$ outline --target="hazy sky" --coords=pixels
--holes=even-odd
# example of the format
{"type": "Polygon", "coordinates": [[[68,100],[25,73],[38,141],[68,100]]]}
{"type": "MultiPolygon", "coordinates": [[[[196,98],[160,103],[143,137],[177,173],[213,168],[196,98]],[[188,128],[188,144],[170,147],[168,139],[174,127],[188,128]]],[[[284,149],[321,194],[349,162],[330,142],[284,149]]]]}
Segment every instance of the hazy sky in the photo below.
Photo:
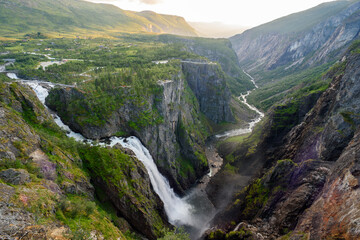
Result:
{"type": "Polygon", "coordinates": [[[89,1],[96,2],[111,3],[123,9],[128,10],[140,11],[145,10],[151,10],[160,13],[182,16],[188,21],[211,22],[220,22],[230,24],[252,27],[272,20],[289,14],[307,9],[317,5],[323,2],[328,2],[332,0],[86,0],[89,1]]]}

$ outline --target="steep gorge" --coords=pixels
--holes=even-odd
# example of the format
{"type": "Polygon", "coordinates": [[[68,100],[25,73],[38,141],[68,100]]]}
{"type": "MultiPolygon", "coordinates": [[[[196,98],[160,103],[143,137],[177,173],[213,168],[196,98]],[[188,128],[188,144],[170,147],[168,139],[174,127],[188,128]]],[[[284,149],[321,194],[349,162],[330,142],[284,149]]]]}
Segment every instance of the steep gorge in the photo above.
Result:
{"type": "Polygon", "coordinates": [[[324,76],[324,80],[328,78],[332,79],[328,88],[321,94],[311,92],[294,99],[290,99],[286,102],[270,110],[269,118],[234,152],[230,152],[234,159],[230,164],[237,168],[238,175],[256,165],[257,177],[252,180],[249,185],[233,195],[232,200],[223,211],[216,216],[214,222],[215,230],[208,235],[207,239],[227,239],[232,235],[247,234],[258,239],[274,239],[286,234],[287,239],[297,239],[301,238],[320,239],[331,237],[343,239],[359,239],[359,232],[356,222],[358,218],[358,210],[356,197],[358,193],[357,164],[359,157],[358,141],[360,120],[359,115],[360,86],[358,81],[360,77],[360,64],[359,45],[357,41],[347,52],[342,61],[338,63],[324,76]],[[256,143],[252,141],[257,131],[260,137],[256,143]],[[249,144],[256,144],[255,149],[251,151],[249,144]]]}
{"type": "MultiPolygon", "coordinates": [[[[199,190],[203,196],[207,194],[219,211],[212,222],[212,227],[206,234],[206,239],[322,239],[326,238],[345,239],[356,239],[360,237],[358,208],[360,97],[360,72],[359,41],[343,54],[347,46],[358,37],[358,1],[338,1],[334,11],[327,12],[296,34],[292,33],[259,36],[255,29],[240,36],[246,38],[255,33],[256,41],[247,40],[239,44],[233,41],[234,47],[247,48],[261,55],[239,54],[241,64],[258,75],[284,70],[283,74],[326,62],[338,61],[323,77],[312,82],[302,82],[286,93],[288,97],[270,108],[265,117],[249,136],[241,136],[232,141],[219,143],[219,151],[225,162],[224,167],[199,190]]],[[[6,230],[0,237],[19,237],[28,234],[30,238],[44,238],[57,232],[77,235],[77,229],[89,231],[82,238],[129,239],[145,237],[151,239],[161,237],[170,225],[154,184],[150,184],[151,175],[131,150],[116,145],[112,148],[81,144],[70,139],[56,125],[47,109],[43,107],[29,88],[16,83],[1,84],[0,104],[1,137],[0,148],[0,191],[6,193],[0,197],[0,227],[6,230]],[[137,232],[144,236],[129,236],[128,232],[137,232]],[[86,223],[88,219],[95,223],[86,223]]],[[[147,82],[124,81],[105,89],[107,95],[90,95],[87,88],[80,89],[75,85],[62,85],[53,89],[46,101],[47,105],[59,114],[72,129],[101,144],[112,136],[123,137],[134,135],[148,148],[158,167],[179,195],[185,194],[195,184],[209,169],[205,153],[206,140],[214,133],[212,127],[237,120],[232,103],[231,93],[250,88],[247,84],[237,88],[229,88],[233,80],[240,84],[244,79],[237,73],[241,66],[227,63],[228,59],[218,52],[197,47],[197,39],[180,39],[186,43],[183,47],[195,52],[204,52],[215,63],[204,60],[183,60],[149,61],[149,65],[176,63],[178,72],[169,79],[154,80],[155,84],[147,82]],[[99,106],[113,110],[109,114],[94,118],[99,106]],[[108,107],[108,97],[118,93],[122,98],[108,107]],[[96,97],[101,98],[100,105],[91,105],[96,97]],[[135,83],[145,84],[141,92],[135,83]]],[[[197,227],[205,228],[213,214],[212,210],[196,219],[202,221],[197,227]]],[[[208,204],[195,198],[201,209],[208,204]]],[[[176,41],[166,35],[158,38],[176,41]]],[[[264,87],[265,82],[259,82],[260,87],[264,87]]],[[[179,219],[171,218],[171,224],[179,219]]],[[[188,220],[184,225],[196,222],[188,220]]],[[[98,79],[94,79],[94,90],[98,79]]],[[[179,205],[174,204],[175,213],[179,205]]],[[[108,76],[118,75],[115,71],[108,76]]],[[[140,71],[130,73],[140,75],[140,71]]]]}
{"type": "MultiPolygon", "coordinates": [[[[146,97],[144,104],[137,104],[132,100],[126,101],[106,119],[104,124],[99,125],[81,121],[81,115],[70,110],[74,101],[82,105],[82,100],[86,98],[86,94],[80,92],[74,88],[53,89],[46,100],[46,104],[52,109],[56,111],[72,129],[91,139],[98,139],[112,136],[121,131],[126,135],[135,135],[145,144],[154,158],[160,170],[169,180],[172,186],[180,193],[189,188],[199,178],[208,171],[207,161],[204,153],[205,139],[211,134],[205,117],[216,123],[234,120],[230,106],[230,95],[225,82],[224,74],[217,64],[205,62],[185,62],[181,63],[182,69],[180,73],[171,80],[160,80],[158,84],[161,90],[157,93],[146,97]],[[135,126],[131,123],[143,121],[144,113],[151,111],[153,108],[161,115],[161,120],[154,124],[143,123],[142,125],[135,126]]],[[[92,112],[89,108],[85,106],[85,111],[92,112]]],[[[130,90],[123,89],[131,94],[130,90]]]]}

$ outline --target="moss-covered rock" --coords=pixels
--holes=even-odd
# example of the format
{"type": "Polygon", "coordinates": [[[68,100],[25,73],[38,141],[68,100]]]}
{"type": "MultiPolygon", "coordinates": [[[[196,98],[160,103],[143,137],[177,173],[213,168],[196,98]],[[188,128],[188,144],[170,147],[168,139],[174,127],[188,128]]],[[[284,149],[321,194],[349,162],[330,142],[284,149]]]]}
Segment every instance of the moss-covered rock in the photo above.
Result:
{"type": "Polygon", "coordinates": [[[11,169],[2,170],[0,173],[0,178],[5,182],[14,185],[21,185],[23,184],[31,181],[29,173],[26,170],[22,169],[17,169],[9,168],[11,169]]]}

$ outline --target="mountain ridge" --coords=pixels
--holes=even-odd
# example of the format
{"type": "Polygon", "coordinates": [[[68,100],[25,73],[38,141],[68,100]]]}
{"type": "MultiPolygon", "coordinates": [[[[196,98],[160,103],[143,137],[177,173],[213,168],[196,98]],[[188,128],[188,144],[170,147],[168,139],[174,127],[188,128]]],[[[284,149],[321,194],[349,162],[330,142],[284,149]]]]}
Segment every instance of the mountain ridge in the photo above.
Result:
{"type": "Polygon", "coordinates": [[[319,74],[328,68],[342,56],[353,41],[360,38],[360,1],[336,1],[318,5],[317,7],[281,18],[255,28],[248,30],[241,34],[230,38],[233,48],[237,54],[241,66],[246,70],[255,78],[257,83],[261,88],[252,92],[248,99],[250,103],[266,111],[274,103],[281,101],[286,94],[293,92],[296,88],[304,86],[321,77],[319,74]]]}
{"type": "MultiPolygon", "coordinates": [[[[294,64],[291,67],[302,64],[306,57],[310,55],[312,51],[316,51],[326,44],[327,40],[331,38],[336,38],[336,34],[342,34],[338,28],[345,26],[348,22],[353,21],[358,22],[357,14],[360,8],[360,3],[357,1],[336,1],[321,4],[313,8],[286,16],[246,31],[240,35],[236,35],[230,38],[234,48],[238,55],[240,63],[246,68],[252,70],[263,68],[270,70],[283,66],[294,64]]],[[[348,46],[348,44],[352,39],[344,39],[344,44],[338,44],[337,49],[348,46]]],[[[316,62],[314,61],[307,65],[314,65],[316,62]]],[[[356,32],[354,38],[359,35],[356,32]]],[[[318,62],[323,59],[317,59],[318,62]]]]}
{"type": "Polygon", "coordinates": [[[165,33],[189,36],[197,36],[195,30],[182,17],[145,12],[136,12],[124,10],[109,4],[93,3],[80,0],[76,0],[72,1],[68,0],[53,1],[47,0],[28,0],[30,1],[16,0],[12,1],[6,0],[0,1],[0,19],[3,24],[0,34],[4,37],[20,37],[26,33],[35,32],[40,32],[56,36],[60,35],[64,36],[69,35],[76,36],[80,35],[111,36],[124,32],[137,33],[165,33]]]}

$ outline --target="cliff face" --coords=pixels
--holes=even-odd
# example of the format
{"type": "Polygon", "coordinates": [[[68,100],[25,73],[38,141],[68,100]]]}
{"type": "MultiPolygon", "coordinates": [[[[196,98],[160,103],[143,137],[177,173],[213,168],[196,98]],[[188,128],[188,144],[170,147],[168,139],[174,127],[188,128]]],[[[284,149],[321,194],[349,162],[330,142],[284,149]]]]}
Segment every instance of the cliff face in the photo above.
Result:
{"type": "MultiPolygon", "coordinates": [[[[71,102],[84,100],[87,96],[74,88],[62,89],[54,89],[46,100],[47,105],[58,113],[69,126],[76,131],[81,133],[86,137],[96,139],[113,136],[121,132],[126,135],[135,135],[142,141],[149,150],[161,172],[168,178],[172,186],[180,193],[191,186],[197,178],[205,174],[208,169],[203,147],[210,130],[206,126],[206,119],[203,114],[216,123],[223,121],[232,121],[233,117],[230,108],[230,93],[226,86],[224,76],[220,68],[215,64],[205,62],[201,63],[183,62],[182,66],[185,76],[185,80],[181,72],[171,80],[159,81],[158,84],[161,89],[158,93],[148,96],[142,104],[137,104],[133,101],[127,101],[119,105],[109,118],[105,119],[105,123],[101,125],[79,122],[79,115],[75,112],[71,112],[70,107],[71,102]],[[146,113],[153,111],[154,108],[161,119],[154,124],[149,124],[143,120],[146,113]],[[142,122],[141,126],[134,126],[134,122],[142,122]]],[[[86,107],[84,111],[91,112],[91,108],[86,107]]],[[[135,93],[125,89],[130,95],[135,93]]]]}
{"type": "MultiPolygon", "coordinates": [[[[287,235],[290,239],[298,239],[302,237],[313,239],[320,239],[328,237],[334,237],[346,239],[359,239],[359,232],[356,222],[359,216],[357,202],[358,188],[359,132],[360,120],[359,116],[360,86],[358,79],[360,78],[360,55],[356,47],[349,50],[342,63],[338,63],[325,77],[333,79],[330,86],[318,99],[310,111],[302,116],[294,127],[284,128],[285,119],[290,119],[288,113],[284,112],[281,119],[277,114],[271,114],[267,132],[263,142],[258,145],[255,152],[245,156],[245,160],[261,161],[266,166],[259,178],[252,181],[250,185],[234,196],[227,208],[215,218],[214,224],[219,228],[228,231],[235,230],[231,222],[242,223],[238,225],[256,234],[260,234],[266,239],[270,239],[292,232],[287,235]]],[[[298,107],[295,115],[305,109],[306,104],[298,107]]]]}
{"type": "Polygon", "coordinates": [[[359,119],[357,115],[360,111],[359,106],[359,100],[358,95],[360,91],[358,81],[360,75],[359,69],[359,56],[349,54],[342,64],[346,67],[345,73],[339,73],[334,76],[329,88],[319,99],[313,110],[307,114],[303,123],[293,128],[286,138],[284,144],[284,148],[278,154],[284,158],[290,158],[298,162],[308,159],[319,159],[329,161],[335,161],[352,138],[355,130],[359,123],[359,119]]]}
{"type": "Polygon", "coordinates": [[[327,62],[343,54],[350,42],[359,37],[359,18],[360,2],[351,2],[340,1],[333,3],[327,3],[328,7],[322,6],[306,11],[276,20],[272,22],[250,30],[231,38],[233,46],[239,58],[240,64],[248,69],[257,70],[261,68],[270,70],[281,66],[288,67],[303,66],[307,67],[316,64],[327,62]],[[299,19],[299,22],[294,22],[294,18],[299,19]],[[283,30],[292,26],[293,29],[283,30]]]}
{"type": "MultiPolygon", "coordinates": [[[[311,139],[307,142],[298,137],[292,137],[296,142],[300,139],[303,143],[294,158],[299,162],[304,160],[305,153],[305,147],[307,147],[307,152],[313,153],[314,156],[308,156],[316,159],[320,159],[333,162],[333,167],[324,187],[316,200],[300,219],[295,231],[295,233],[304,230],[304,233],[314,238],[322,238],[326,236],[338,236],[347,239],[354,239],[359,238],[360,234],[356,222],[359,217],[357,214],[359,208],[356,203],[359,200],[355,197],[359,194],[358,187],[358,179],[359,143],[359,131],[360,119],[359,115],[360,109],[359,105],[360,99],[360,86],[359,82],[360,74],[360,54],[353,53],[348,55],[346,61],[346,68],[343,75],[335,76],[330,88],[322,95],[314,109],[317,118],[315,120],[313,124],[319,123],[320,126],[324,126],[318,137],[311,139]],[[309,225],[310,220],[313,224],[309,225]]],[[[306,132],[306,127],[302,132],[306,132]]]]}
{"type": "Polygon", "coordinates": [[[97,147],[92,147],[75,142],[66,137],[65,133],[56,125],[48,111],[37,98],[33,91],[27,86],[23,86],[17,83],[1,84],[0,105],[0,121],[1,125],[0,134],[0,238],[11,239],[16,237],[21,238],[25,236],[29,239],[68,239],[80,234],[86,238],[91,237],[112,239],[125,238],[119,228],[125,231],[135,229],[150,239],[156,239],[164,227],[168,226],[162,202],[152,188],[146,169],[139,160],[132,156],[126,155],[124,149],[108,149],[97,147]],[[102,197],[101,202],[107,202],[107,208],[94,201],[95,196],[99,197],[104,190],[108,198],[102,197]],[[112,217],[104,211],[110,210],[114,213],[112,217]],[[88,218],[92,221],[91,225],[87,224],[88,218]]]}
{"type": "Polygon", "coordinates": [[[343,152],[336,162],[324,187],[316,200],[308,210],[301,216],[292,236],[291,239],[296,239],[297,236],[302,235],[309,236],[313,239],[321,239],[330,236],[334,236],[345,239],[358,239],[360,235],[360,231],[358,223],[360,217],[358,203],[360,191],[359,190],[359,170],[360,148],[360,132],[358,130],[347,147],[343,152]]]}
{"type": "Polygon", "coordinates": [[[230,106],[231,93],[226,86],[226,82],[224,80],[225,76],[220,71],[216,64],[201,63],[183,62],[182,65],[182,69],[185,75],[185,77],[191,89],[194,93],[198,101],[200,106],[200,110],[211,120],[216,123],[224,122],[228,122],[235,121],[231,111],[230,106]]]}
{"type": "Polygon", "coordinates": [[[241,93],[245,92],[254,88],[254,86],[250,79],[243,71],[239,64],[238,58],[235,52],[232,47],[230,40],[226,39],[217,39],[195,38],[185,38],[177,36],[171,35],[160,35],[158,37],[159,41],[166,43],[175,43],[179,44],[184,45],[184,49],[189,52],[193,53],[200,56],[204,56],[211,61],[218,63],[226,74],[226,81],[230,90],[232,94],[237,96],[241,93]]]}

